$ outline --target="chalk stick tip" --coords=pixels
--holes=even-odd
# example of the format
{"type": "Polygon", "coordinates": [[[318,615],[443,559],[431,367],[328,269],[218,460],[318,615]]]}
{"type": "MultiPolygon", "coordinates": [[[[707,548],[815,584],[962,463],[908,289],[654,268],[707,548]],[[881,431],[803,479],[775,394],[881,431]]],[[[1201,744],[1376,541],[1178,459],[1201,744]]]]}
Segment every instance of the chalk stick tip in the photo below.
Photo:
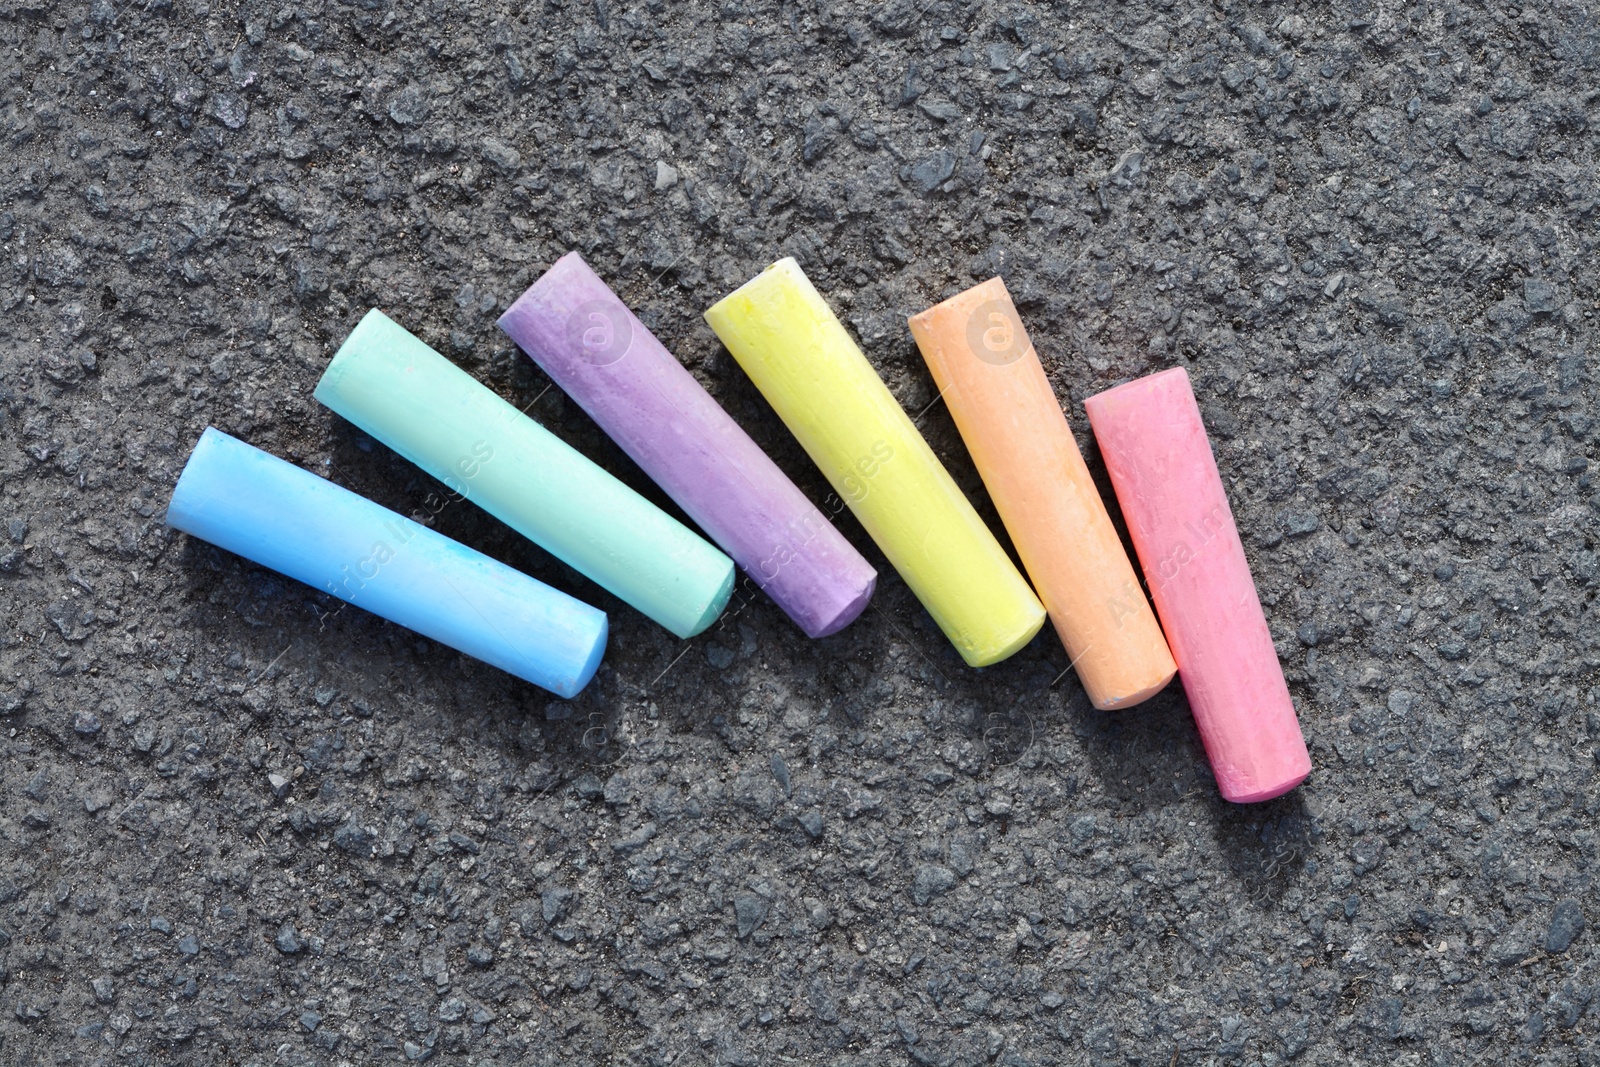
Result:
{"type": "Polygon", "coordinates": [[[163,518],[166,525],[188,533],[187,517],[193,509],[194,482],[200,477],[193,472],[204,468],[207,454],[222,446],[230,436],[213,426],[207,426],[199,437],[178,477],[163,518]]]}
{"type": "Polygon", "coordinates": [[[755,292],[780,281],[780,275],[814,290],[803,270],[793,256],[787,256],[770,263],[758,273],[706,309],[702,316],[715,330],[717,322],[733,304],[755,292]]]}
{"type": "Polygon", "coordinates": [[[379,308],[373,307],[365,312],[337,351],[343,351],[347,348],[359,348],[372,342],[374,335],[379,335],[390,330],[398,330],[402,329],[395,321],[379,308]]]}
{"type": "Polygon", "coordinates": [[[960,652],[967,665],[976,668],[991,666],[1006,660],[1027,646],[1044,626],[1047,616],[1041,604],[1025,626],[1017,631],[1010,639],[998,645],[987,648],[960,647],[960,652]]]}
{"type": "Polygon", "coordinates": [[[1091,414],[1109,404],[1152,388],[1158,384],[1176,378],[1181,378],[1192,392],[1186,369],[1180,366],[1156,372],[1127,381],[1087,397],[1083,402],[1085,407],[1091,414]]]}
{"type": "Polygon", "coordinates": [[[732,560],[724,557],[726,564],[723,578],[701,614],[680,630],[669,627],[679,637],[687,640],[703,632],[720,617],[730,600],[736,577],[736,569],[732,560]]]}
{"type": "Polygon", "coordinates": [[[842,630],[862,614],[874,593],[876,582],[876,573],[867,581],[857,596],[853,598],[831,617],[812,628],[803,628],[809,638],[818,639],[834,635],[842,630]]]}
{"type": "Polygon", "coordinates": [[[335,352],[313,390],[313,398],[327,407],[337,410],[337,404],[332,401],[333,392],[354,363],[370,358],[386,359],[410,346],[426,345],[377,308],[372,308],[365,313],[335,352]]]}
{"type": "Polygon", "coordinates": [[[1097,695],[1090,692],[1091,701],[1098,710],[1124,710],[1146,702],[1166,689],[1178,672],[1174,669],[1163,674],[1157,680],[1129,692],[1097,695]]]}
{"type": "Polygon", "coordinates": [[[557,258],[528,289],[529,293],[547,288],[569,273],[578,272],[589,274],[594,273],[579,251],[575,249],[569,251],[557,258]]]}
{"type": "Polygon", "coordinates": [[[536,308],[552,288],[559,288],[563,280],[572,274],[588,275],[598,283],[598,278],[578,251],[574,249],[562,255],[540,274],[497,318],[497,327],[509,335],[516,337],[515,324],[520,317],[534,314],[536,308]]]}
{"type": "Polygon", "coordinates": [[[1271,800],[1287,794],[1303,783],[1309,776],[1311,769],[1308,763],[1303,769],[1282,780],[1266,785],[1257,783],[1241,788],[1239,786],[1225,787],[1219,782],[1219,788],[1225,800],[1237,804],[1256,803],[1271,800]]]}
{"type": "Polygon", "coordinates": [[[785,256],[768,264],[761,273],[767,273],[775,271],[786,273],[804,274],[795,257],[791,256],[785,256]]]}
{"type": "Polygon", "coordinates": [[[559,687],[552,687],[553,692],[567,700],[576,696],[588,685],[595,675],[602,660],[607,646],[609,634],[609,617],[602,613],[597,631],[591,648],[585,659],[581,662],[569,681],[559,687]]]}
{"type": "Polygon", "coordinates": [[[960,291],[929,307],[907,318],[908,327],[914,332],[930,327],[933,323],[947,315],[965,312],[969,314],[981,305],[991,301],[1003,299],[1008,303],[1012,300],[1001,276],[996,275],[960,291]]]}

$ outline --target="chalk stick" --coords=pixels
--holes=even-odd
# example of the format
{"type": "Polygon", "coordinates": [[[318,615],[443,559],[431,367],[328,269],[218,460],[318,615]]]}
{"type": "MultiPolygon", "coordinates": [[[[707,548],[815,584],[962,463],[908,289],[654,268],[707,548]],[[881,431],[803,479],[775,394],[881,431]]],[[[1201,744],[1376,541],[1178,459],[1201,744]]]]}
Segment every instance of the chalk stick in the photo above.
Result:
{"type": "Polygon", "coordinates": [[[564,697],[575,696],[592,679],[607,641],[605,613],[331,482],[210,427],[202,435],[181,473],[165,516],[169,525],[339,598],[564,697]]]}
{"type": "Polygon", "coordinates": [[[528,417],[376,309],[368,312],[338,350],[315,390],[315,398],[461,495],[683,639],[701,632],[722,612],[732,594],[733,562],[712,545],[528,417]]]}
{"type": "Polygon", "coordinates": [[[908,319],[909,327],[1033,584],[1090,699],[1101,709],[1133,706],[1162,690],[1177,670],[1161,631],[1083,459],[1059,402],[1002,280],[996,276],[908,319]]]}
{"type": "Polygon", "coordinates": [[[870,565],[574,251],[562,257],[501,315],[499,326],[624,449],[629,456],[812,638],[838,632],[861,613],[871,596],[877,574],[870,565]]]}
{"type": "Polygon", "coordinates": [[[1019,572],[819,293],[792,258],[785,257],[706,311],[708,322],[970,666],[998,663],[1026,645],[1044,624],[1045,611],[1019,572]]]}
{"type": "Polygon", "coordinates": [[[1294,789],[1311,771],[1310,759],[1188,376],[1180,367],[1141,378],[1088,398],[1085,405],[1222,795],[1235,803],[1267,800],[1294,789]]]}

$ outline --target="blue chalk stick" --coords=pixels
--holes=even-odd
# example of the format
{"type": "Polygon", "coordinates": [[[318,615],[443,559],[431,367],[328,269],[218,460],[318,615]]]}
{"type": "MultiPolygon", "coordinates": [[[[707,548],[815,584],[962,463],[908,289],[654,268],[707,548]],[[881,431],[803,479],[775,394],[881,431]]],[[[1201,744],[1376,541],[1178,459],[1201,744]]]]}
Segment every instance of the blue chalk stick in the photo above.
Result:
{"type": "Polygon", "coordinates": [[[579,693],[595,673],[608,636],[605,613],[335,484],[210,427],[203,432],[179,479],[165,518],[169,525],[331,594],[567,698],[579,693]]]}

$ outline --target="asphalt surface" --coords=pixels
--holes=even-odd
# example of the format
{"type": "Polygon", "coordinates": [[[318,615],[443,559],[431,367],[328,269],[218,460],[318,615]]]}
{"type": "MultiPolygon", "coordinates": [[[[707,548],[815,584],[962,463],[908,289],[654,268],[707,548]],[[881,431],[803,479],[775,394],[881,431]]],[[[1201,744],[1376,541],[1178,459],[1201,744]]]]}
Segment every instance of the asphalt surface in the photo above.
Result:
{"type": "MultiPolygon", "coordinates": [[[[1599,28],[1577,4],[873,3],[281,3],[3,0],[0,20],[0,1063],[961,1064],[1600,1064],[1596,743],[1600,738],[1595,339],[1599,28]],[[837,521],[884,574],[871,609],[841,635],[812,643],[746,587],[719,629],[681,643],[315,405],[312,387],[344,332],[376,305],[655,500],[647,480],[493,328],[496,315],[557,256],[576,247],[815,500],[827,486],[700,319],[701,310],[781,254],[797,255],[910,411],[936,399],[903,317],[996,272],[1006,277],[1102,485],[1080,401],[1128,377],[1179,364],[1191,372],[1316,766],[1308,783],[1281,801],[1235,808],[1219,799],[1180,691],[1116,714],[1091,710],[1049,630],[1010,662],[969,671],[847,514],[837,521]],[[163,508],[189,448],[208,424],[290,459],[607,609],[612,648],[592,687],[569,703],[164,527],[163,508]]],[[[921,425],[988,520],[999,526],[942,406],[921,425]]]]}

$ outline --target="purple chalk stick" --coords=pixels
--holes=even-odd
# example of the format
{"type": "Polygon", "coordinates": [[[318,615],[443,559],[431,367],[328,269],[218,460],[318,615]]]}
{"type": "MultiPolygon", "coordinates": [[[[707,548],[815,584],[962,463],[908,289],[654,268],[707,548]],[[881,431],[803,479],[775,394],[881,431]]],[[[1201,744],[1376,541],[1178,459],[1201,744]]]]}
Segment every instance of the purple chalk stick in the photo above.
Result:
{"type": "Polygon", "coordinates": [[[571,251],[557,262],[499,318],[499,327],[524,349],[810,637],[827,636],[843,628],[863,611],[875,586],[876,572],[577,254],[571,251]]]}

